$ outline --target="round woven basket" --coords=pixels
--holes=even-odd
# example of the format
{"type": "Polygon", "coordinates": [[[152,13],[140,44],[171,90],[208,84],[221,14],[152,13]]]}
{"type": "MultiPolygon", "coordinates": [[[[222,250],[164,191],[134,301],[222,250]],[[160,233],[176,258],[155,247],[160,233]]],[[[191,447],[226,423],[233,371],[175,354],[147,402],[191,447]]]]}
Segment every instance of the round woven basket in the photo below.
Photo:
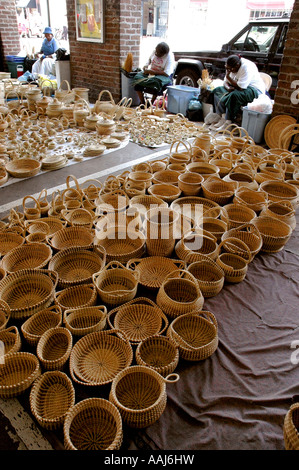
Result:
{"type": "Polygon", "coordinates": [[[260,190],[267,192],[268,200],[274,202],[285,201],[289,201],[295,209],[297,207],[299,196],[299,189],[295,186],[283,181],[274,180],[272,181],[266,181],[260,184],[260,190]]]}
{"type": "Polygon", "coordinates": [[[12,160],[6,164],[6,169],[8,173],[12,176],[16,178],[25,178],[32,177],[38,174],[40,170],[41,166],[41,162],[33,159],[27,158],[21,158],[16,160],[12,160]]]}
{"type": "Polygon", "coordinates": [[[20,395],[31,386],[34,381],[41,373],[40,365],[38,359],[34,354],[26,352],[17,352],[9,354],[5,359],[5,363],[0,366],[0,398],[12,398],[20,395]]]}
{"type": "Polygon", "coordinates": [[[203,217],[202,221],[198,224],[198,227],[202,229],[204,232],[208,232],[209,233],[214,237],[216,237],[217,243],[221,241],[221,238],[223,234],[227,231],[227,224],[225,221],[211,217],[203,217]]]}
{"type": "Polygon", "coordinates": [[[62,311],[58,305],[53,305],[36,313],[28,318],[21,326],[21,331],[27,343],[32,346],[36,346],[39,340],[44,333],[49,329],[61,326],[62,322],[62,311]]]}
{"type": "Polygon", "coordinates": [[[168,207],[168,204],[160,198],[155,196],[144,194],[146,195],[138,195],[131,198],[129,203],[130,207],[134,207],[138,209],[141,215],[144,216],[147,211],[153,207],[168,207]]]}
{"type": "Polygon", "coordinates": [[[204,179],[199,173],[187,172],[180,174],[178,178],[178,186],[184,196],[195,196],[199,195],[201,190],[204,179]]]}
{"type": "Polygon", "coordinates": [[[259,190],[259,191],[253,189],[241,187],[236,190],[233,202],[236,203],[247,206],[252,210],[258,213],[267,205],[267,193],[264,191],[259,190]]]}
{"type": "Polygon", "coordinates": [[[252,219],[256,217],[256,214],[254,210],[245,205],[237,203],[234,203],[223,206],[223,210],[221,214],[221,218],[227,225],[227,230],[238,227],[246,223],[251,223],[252,219]]]}
{"type": "Polygon", "coordinates": [[[79,286],[81,287],[75,286],[68,287],[60,291],[55,292],[54,296],[55,302],[59,305],[63,312],[68,309],[88,306],[92,306],[96,305],[97,299],[97,292],[95,286],[92,284],[83,284],[79,286]]]}
{"type": "Polygon", "coordinates": [[[246,276],[248,269],[248,264],[251,260],[251,253],[249,248],[244,242],[239,239],[232,237],[227,238],[227,239],[220,243],[220,249],[223,248],[231,251],[225,251],[219,254],[218,259],[217,257],[216,262],[223,271],[225,277],[225,281],[231,283],[238,283],[244,280],[246,276]]]}
{"type": "Polygon", "coordinates": [[[70,357],[70,372],[72,380],[79,384],[89,386],[97,386],[111,383],[116,374],[120,371],[131,365],[133,358],[133,351],[129,341],[125,337],[122,333],[117,330],[106,330],[108,331],[95,332],[84,336],[77,341],[72,350],[70,357]]]}
{"type": "MultiPolygon", "coordinates": [[[[233,228],[224,233],[222,237],[222,241],[224,241],[231,237],[236,238],[245,243],[248,247],[250,251],[252,259],[258,254],[261,249],[263,244],[263,240],[261,235],[259,231],[256,226],[252,223],[248,223],[238,226],[240,227],[233,228]]],[[[240,249],[239,253],[235,253],[240,255],[244,254],[244,249],[240,249]]],[[[229,248],[228,251],[232,251],[229,248]]]]}
{"type": "Polygon", "coordinates": [[[208,258],[190,264],[187,269],[196,279],[198,283],[201,292],[204,298],[207,298],[215,296],[222,290],[224,283],[225,278],[223,270],[219,266],[216,262],[208,258]]]}
{"type": "Polygon", "coordinates": [[[185,270],[176,271],[167,275],[158,292],[156,300],[157,304],[166,315],[170,318],[174,318],[185,313],[200,311],[203,308],[204,298],[195,277],[189,272],[185,270]]]}
{"type": "Polygon", "coordinates": [[[159,208],[153,208],[146,212],[145,217],[145,224],[146,240],[147,254],[151,256],[157,256],[168,257],[172,254],[175,244],[175,238],[176,224],[179,219],[179,214],[171,209],[158,207],[159,208]]]}
{"type": "Polygon", "coordinates": [[[180,175],[180,172],[166,169],[158,172],[154,172],[152,182],[154,184],[168,184],[177,185],[178,183],[178,179],[180,175]]]}
{"type": "Polygon", "coordinates": [[[25,319],[39,311],[50,306],[54,299],[55,290],[57,283],[57,273],[47,270],[34,270],[28,269],[15,272],[10,274],[0,281],[0,299],[5,301],[10,306],[11,318],[20,319],[25,319]]]}
{"type": "Polygon", "coordinates": [[[93,251],[80,248],[71,248],[62,250],[55,254],[50,261],[48,267],[52,270],[57,272],[58,276],[58,288],[64,288],[75,285],[88,284],[92,283],[92,275],[100,271],[104,267],[106,255],[104,250],[99,247],[94,247],[93,251]]]}
{"type": "Polygon", "coordinates": [[[183,197],[179,198],[171,203],[170,208],[175,211],[183,214],[187,217],[189,217],[197,223],[203,217],[213,217],[217,218],[221,213],[221,206],[217,203],[206,198],[196,196],[183,197]]]}
{"type": "Polygon", "coordinates": [[[227,204],[233,199],[234,193],[237,188],[237,183],[232,181],[231,182],[225,181],[218,177],[213,176],[206,179],[202,184],[202,189],[204,197],[205,197],[219,204],[219,205],[223,205],[227,204]]]}
{"type": "Polygon", "coordinates": [[[0,301],[0,331],[6,328],[7,325],[10,319],[11,314],[10,313],[10,308],[8,304],[5,301],[1,300],[0,301]]]}
{"type": "Polygon", "coordinates": [[[180,357],[188,361],[198,361],[206,359],[212,355],[216,350],[218,346],[218,325],[215,317],[210,311],[200,311],[202,312],[182,315],[173,320],[168,329],[167,334],[174,342],[178,346],[180,357]]]}
{"type": "Polygon", "coordinates": [[[97,292],[103,303],[109,306],[117,306],[133,299],[137,292],[139,276],[138,272],[133,272],[117,261],[111,261],[99,272],[93,274],[92,279],[97,292]]]}
{"type": "Polygon", "coordinates": [[[26,227],[29,234],[32,234],[36,232],[47,232],[46,235],[49,236],[53,235],[56,232],[66,227],[66,222],[62,220],[61,220],[57,217],[42,217],[42,218],[38,220],[34,220],[33,222],[29,221],[27,221],[26,227]],[[48,228],[45,227],[46,224],[48,228]]]}
{"type": "Polygon", "coordinates": [[[139,259],[131,259],[127,264],[127,268],[134,271],[138,272],[139,276],[139,284],[149,289],[159,289],[161,286],[166,276],[177,269],[185,269],[185,262],[178,260],[172,260],[172,259],[160,256],[150,256],[145,258],[139,259]]]}
{"type": "Polygon", "coordinates": [[[10,326],[10,327],[6,329],[2,329],[0,332],[0,343],[4,349],[3,350],[3,357],[1,354],[1,349],[0,352],[0,357],[3,361],[7,355],[8,354],[16,352],[19,352],[21,348],[21,338],[17,327],[15,326],[10,326]]]}
{"type": "Polygon", "coordinates": [[[275,253],[281,251],[290,238],[292,234],[292,229],[289,225],[282,221],[272,217],[268,216],[260,216],[255,218],[252,222],[259,231],[262,237],[263,243],[261,249],[261,251],[269,253],[275,253]]]}
{"type": "Polygon", "coordinates": [[[38,342],[36,350],[38,358],[44,370],[62,370],[64,366],[70,355],[73,343],[72,335],[69,330],[63,327],[56,327],[48,330],[42,335],[38,342]]]}
{"type": "Polygon", "coordinates": [[[63,321],[65,326],[71,333],[75,337],[80,337],[93,332],[105,330],[107,319],[107,309],[104,305],[100,306],[96,306],[86,307],[67,310],[64,311],[63,321]]]}
{"type": "Polygon", "coordinates": [[[96,206],[96,215],[100,215],[122,211],[128,207],[129,203],[129,199],[125,192],[121,190],[114,190],[116,191],[111,191],[101,195],[94,201],[96,206]]]}
{"type": "Polygon", "coordinates": [[[205,180],[213,175],[213,176],[217,176],[218,175],[220,170],[219,169],[216,165],[206,162],[192,162],[194,163],[189,163],[187,166],[187,171],[190,172],[194,172],[200,174],[204,179],[205,180]]]}
{"type": "Polygon", "coordinates": [[[11,231],[1,231],[0,233],[0,237],[1,255],[3,256],[8,253],[13,249],[24,244],[25,242],[25,238],[21,235],[15,232],[11,231]]]}
{"type": "Polygon", "coordinates": [[[29,398],[31,411],[40,426],[48,430],[55,430],[59,428],[63,425],[66,415],[69,410],[75,403],[75,390],[71,380],[69,378],[63,371],[47,371],[37,378],[32,387],[29,398]]]}
{"type": "Polygon", "coordinates": [[[175,200],[176,199],[180,197],[181,193],[181,191],[179,187],[175,185],[168,183],[157,183],[152,185],[152,186],[148,188],[148,193],[153,196],[157,197],[169,204],[175,200]]]}
{"type": "Polygon", "coordinates": [[[135,345],[152,335],[161,334],[165,331],[168,326],[168,319],[160,308],[151,300],[143,297],[139,297],[111,311],[108,316],[108,320],[111,327],[120,331],[125,334],[126,337],[132,345],[135,345]]]}
{"type": "Polygon", "coordinates": [[[127,368],[119,372],[117,376],[113,380],[109,397],[109,401],[114,404],[119,409],[123,422],[128,426],[134,428],[143,428],[151,425],[158,420],[164,411],[167,403],[166,384],[176,382],[180,377],[176,374],[171,374],[164,378],[156,371],[146,366],[136,365],[127,368]]]}
{"type": "Polygon", "coordinates": [[[216,237],[212,234],[208,232],[195,229],[184,235],[180,241],[178,241],[175,247],[175,251],[178,258],[186,262],[188,256],[189,263],[199,260],[208,256],[211,260],[215,259],[218,255],[219,250],[216,237]],[[194,256],[191,259],[190,255],[194,256]]]}
{"type": "Polygon", "coordinates": [[[123,440],[123,435],[121,415],[116,407],[108,401],[102,398],[88,398],[79,402],[70,409],[66,416],[64,424],[64,445],[67,450],[91,451],[102,450],[119,450],[123,440]]]}
{"type": "Polygon", "coordinates": [[[47,237],[47,243],[54,249],[58,251],[64,249],[72,247],[77,247],[86,248],[90,247],[93,243],[94,239],[94,231],[85,227],[75,226],[73,227],[66,227],[55,232],[54,234],[47,237]]]}
{"type": "Polygon", "coordinates": [[[299,450],[299,405],[298,403],[294,403],[289,409],[285,417],[283,427],[283,432],[285,448],[287,450],[299,450]]]}
{"type": "Polygon", "coordinates": [[[149,367],[156,371],[164,377],[165,377],[175,371],[179,361],[179,353],[178,346],[168,337],[160,335],[154,335],[147,338],[138,344],[135,355],[137,364],[138,365],[149,367]]]}
{"type": "Polygon", "coordinates": [[[269,216],[275,218],[282,221],[290,226],[294,230],[296,226],[296,212],[292,204],[288,201],[282,201],[280,202],[271,202],[260,212],[260,216],[269,216]]]}
{"type": "Polygon", "coordinates": [[[52,248],[43,243],[30,243],[17,247],[13,249],[4,256],[2,260],[2,267],[9,273],[10,273],[25,269],[38,269],[46,267],[50,260],[52,256],[52,248]]]}

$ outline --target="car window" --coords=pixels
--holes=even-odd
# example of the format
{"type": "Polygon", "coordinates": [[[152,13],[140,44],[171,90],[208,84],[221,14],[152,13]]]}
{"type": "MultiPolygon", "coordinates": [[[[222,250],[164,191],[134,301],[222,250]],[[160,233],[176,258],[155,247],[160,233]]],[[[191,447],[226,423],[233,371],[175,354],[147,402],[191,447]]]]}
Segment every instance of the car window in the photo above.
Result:
{"type": "Polygon", "coordinates": [[[232,45],[232,49],[240,51],[251,51],[256,52],[267,53],[271,45],[276,33],[278,26],[264,26],[253,26],[240,37],[232,45]]]}

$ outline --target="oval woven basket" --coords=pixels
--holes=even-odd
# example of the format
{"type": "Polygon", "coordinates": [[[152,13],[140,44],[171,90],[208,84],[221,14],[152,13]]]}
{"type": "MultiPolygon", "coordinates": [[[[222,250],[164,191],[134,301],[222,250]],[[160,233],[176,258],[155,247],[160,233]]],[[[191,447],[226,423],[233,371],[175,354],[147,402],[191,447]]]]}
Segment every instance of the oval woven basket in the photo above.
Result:
{"type": "Polygon", "coordinates": [[[218,219],[211,217],[203,217],[202,221],[198,223],[198,227],[202,229],[204,232],[208,232],[209,233],[214,237],[216,237],[216,240],[218,244],[221,240],[222,235],[227,231],[227,224],[224,220],[218,219]]]}
{"type": "Polygon", "coordinates": [[[58,305],[53,305],[36,313],[28,318],[21,326],[21,331],[27,343],[32,346],[36,346],[39,340],[44,333],[48,330],[62,325],[62,311],[58,305]]]}
{"type": "Polygon", "coordinates": [[[99,247],[94,247],[93,251],[77,247],[79,248],[71,248],[62,250],[55,254],[50,261],[48,267],[52,270],[57,272],[58,276],[58,288],[64,288],[76,285],[92,283],[92,275],[100,271],[104,267],[106,256],[105,251],[99,247]]]}
{"type": "Polygon", "coordinates": [[[169,204],[181,196],[181,191],[179,187],[169,183],[157,183],[152,185],[152,186],[148,188],[148,193],[153,196],[160,198],[168,204],[169,204]]]}
{"type": "Polygon", "coordinates": [[[159,171],[154,173],[153,176],[152,183],[155,184],[168,184],[177,185],[178,183],[178,178],[180,174],[180,172],[172,170],[164,169],[166,170],[159,171]]]}
{"type": "Polygon", "coordinates": [[[241,187],[236,190],[235,195],[233,201],[234,202],[244,205],[248,207],[257,213],[259,213],[267,204],[267,192],[260,190],[259,191],[249,188],[241,187]]]}
{"type": "Polygon", "coordinates": [[[111,191],[101,195],[95,200],[96,210],[96,215],[101,215],[109,213],[113,213],[116,211],[123,211],[128,207],[129,203],[129,199],[125,192],[121,190],[111,191]]]}
{"type": "Polygon", "coordinates": [[[284,419],[283,429],[283,433],[285,448],[287,450],[299,450],[299,405],[298,403],[294,403],[289,409],[284,419]]]}
{"type": "Polygon", "coordinates": [[[0,366],[0,398],[12,398],[20,395],[31,386],[34,381],[41,373],[40,365],[38,359],[34,354],[26,352],[17,352],[9,354],[5,359],[5,363],[0,366]]]}
{"type": "Polygon", "coordinates": [[[92,283],[90,284],[83,284],[79,286],[73,286],[65,288],[59,291],[55,292],[54,297],[55,303],[61,308],[62,312],[69,309],[96,305],[97,299],[97,292],[95,287],[92,283]]]}
{"type": "Polygon", "coordinates": [[[237,203],[233,203],[224,206],[222,211],[221,218],[227,225],[227,230],[238,227],[246,223],[250,223],[256,216],[256,212],[252,209],[245,205],[237,203]]]}
{"type": "Polygon", "coordinates": [[[84,336],[77,341],[72,350],[70,357],[70,372],[72,380],[76,383],[88,386],[97,386],[111,383],[118,372],[131,365],[133,358],[133,351],[129,341],[125,337],[122,333],[117,330],[106,330],[108,331],[95,332],[84,336]]]}
{"type": "Polygon", "coordinates": [[[231,251],[225,251],[219,254],[218,259],[217,257],[216,262],[223,271],[225,277],[225,281],[231,283],[238,283],[244,280],[246,276],[248,269],[248,264],[251,260],[251,253],[249,247],[243,242],[239,239],[233,237],[229,237],[220,244],[220,248],[228,249],[231,251]]]}
{"type": "Polygon", "coordinates": [[[202,312],[182,315],[173,320],[168,329],[167,334],[174,342],[178,346],[180,357],[188,361],[198,361],[206,359],[212,355],[216,350],[218,346],[218,324],[214,315],[208,311],[200,311],[202,312]]]}
{"type": "Polygon", "coordinates": [[[191,196],[187,197],[183,197],[179,198],[171,203],[170,208],[175,211],[183,214],[187,217],[189,217],[196,222],[201,219],[202,216],[207,217],[219,217],[221,213],[221,206],[217,203],[206,198],[201,197],[197,196],[191,196]]]}
{"type": "Polygon", "coordinates": [[[94,306],[72,309],[64,311],[63,321],[66,328],[70,331],[73,337],[80,337],[85,335],[91,333],[104,330],[106,326],[107,318],[107,309],[105,305],[99,306],[94,306]]]}
{"type": "Polygon", "coordinates": [[[37,352],[37,356],[44,370],[62,370],[64,366],[70,355],[72,347],[73,341],[72,335],[69,330],[61,326],[49,329],[42,335],[38,342],[36,350],[37,352]]]}
{"type": "Polygon", "coordinates": [[[139,259],[132,259],[128,261],[127,266],[128,269],[138,272],[139,276],[139,284],[149,289],[156,289],[160,288],[166,276],[177,269],[185,269],[185,263],[180,260],[172,260],[172,259],[160,256],[150,256],[145,258],[139,259]]]}
{"type": "Polygon", "coordinates": [[[12,160],[6,164],[6,169],[8,173],[12,176],[16,178],[25,178],[32,177],[38,174],[40,170],[41,166],[41,162],[34,159],[28,158],[21,158],[17,160],[12,160]]]}
{"type": "Polygon", "coordinates": [[[84,227],[76,226],[71,227],[66,227],[55,232],[54,234],[47,237],[47,243],[54,249],[58,251],[66,248],[75,247],[88,248],[93,245],[94,237],[94,231],[84,227]]]}
{"type": "Polygon", "coordinates": [[[205,180],[212,176],[217,176],[219,173],[219,168],[215,165],[207,162],[203,162],[199,161],[200,162],[193,162],[188,164],[187,167],[187,171],[190,172],[194,172],[200,174],[204,179],[205,180]]]}
{"type": "Polygon", "coordinates": [[[175,251],[178,258],[186,262],[188,256],[189,263],[199,260],[207,256],[213,260],[218,256],[219,250],[216,237],[208,232],[195,229],[184,235],[181,240],[178,241],[175,247],[175,251]],[[190,256],[193,255],[192,259],[190,256]]]}
{"type": "Polygon", "coordinates": [[[176,269],[176,271],[167,275],[158,292],[156,300],[157,304],[168,317],[173,319],[185,313],[200,311],[202,309],[204,302],[204,298],[195,277],[189,272],[185,270],[180,270],[179,273],[176,269]]]}
{"type": "Polygon", "coordinates": [[[17,319],[25,319],[39,311],[50,306],[54,299],[54,295],[57,282],[57,273],[44,269],[34,270],[28,269],[15,272],[10,274],[0,281],[0,299],[5,301],[9,305],[11,313],[11,317],[17,319]]]}
{"type": "Polygon", "coordinates": [[[119,450],[122,444],[123,438],[122,421],[121,416],[117,408],[107,400],[100,398],[87,398],[74,405],[68,412],[65,419],[63,431],[64,431],[64,445],[66,450],[92,451],[105,450],[103,451],[119,450]]]}
{"type": "Polygon", "coordinates": [[[160,335],[154,335],[145,339],[138,344],[135,355],[137,364],[138,365],[149,367],[156,371],[164,377],[165,377],[175,371],[179,361],[179,353],[178,346],[168,337],[160,335]]]}
{"type": "Polygon", "coordinates": [[[269,253],[275,253],[281,251],[290,238],[292,234],[292,229],[289,225],[282,221],[272,217],[268,216],[260,216],[255,218],[252,222],[259,231],[262,237],[263,242],[262,244],[261,251],[269,253]]]}
{"type": "MultiPolygon", "coordinates": [[[[222,290],[224,283],[225,278],[223,270],[219,266],[216,262],[208,258],[190,264],[187,269],[195,278],[197,281],[202,294],[204,298],[207,298],[215,296],[222,290]]],[[[187,260],[188,263],[188,257],[187,260]]]]}
{"type": "Polygon", "coordinates": [[[3,257],[2,262],[2,267],[9,273],[15,272],[20,270],[29,269],[38,269],[46,267],[50,260],[52,256],[52,248],[43,243],[31,243],[29,244],[25,244],[19,247],[13,249],[3,257]]]}
{"type": "Polygon", "coordinates": [[[296,226],[296,213],[294,208],[289,201],[283,201],[279,202],[274,202],[270,203],[260,212],[260,216],[269,216],[275,218],[282,221],[290,226],[294,230],[296,226]]]}
{"type": "Polygon", "coordinates": [[[0,352],[0,359],[1,357],[3,361],[7,355],[8,354],[16,352],[19,352],[21,348],[21,338],[17,327],[15,326],[10,326],[10,327],[6,329],[2,329],[0,332],[0,343],[4,349],[3,350],[3,357],[1,354],[1,349],[0,352]]]}
{"type": "Polygon", "coordinates": [[[180,377],[176,374],[172,374],[164,378],[157,372],[149,367],[137,365],[126,368],[119,372],[112,383],[109,399],[119,410],[123,421],[127,426],[134,428],[143,428],[151,425],[158,420],[164,411],[167,403],[166,383],[176,382],[180,377]]]}
{"type": "MultiPolygon", "coordinates": [[[[263,240],[261,235],[259,231],[256,226],[251,223],[247,223],[231,229],[224,233],[222,237],[222,241],[224,241],[231,237],[239,239],[247,245],[250,251],[252,259],[258,254],[261,249],[263,244],[263,240]]],[[[241,249],[238,254],[243,254],[245,250],[241,249]]],[[[227,251],[231,251],[229,248],[227,251]]]]}
{"type": "Polygon", "coordinates": [[[10,319],[11,314],[10,313],[10,308],[8,304],[5,301],[1,300],[0,300],[0,331],[5,329],[10,319]]]}
{"type": "Polygon", "coordinates": [[[106,259],[107,263],[114,261],[117,261],[121,263],[127,263],[130,259],[135,257],[137,258],[143,256],[145,249],[145,245],[146,241],[145,236],[140,230],[133,230],[128,227],[108,227],[106,231],[101,233],[96,233],[96,245],[100,245],[106,252],[106,259]]]}
{"type": "Polygon", "coordinates": [[[141,215],[144,215],[151,207],[155,207],[159,206],[164,207],[168,207],[168,204],[160,198],[158,197],[146,194],[145,195],[141,194],[143,195],[138,195],[131,198],[129,203],[130,207],[136,207],[139,211],[141,215]]]}
{"type": "Polygon", "coordinates": [[[31,223],[29,220],[27,223],[27,229],[28,233],[31,233],[43,231],[42,227],[44,227],[44,224],[47,224],[49,231],[46,235],[49,236],[53,235],[56,232],[66,227],[66,222],[62,220],[61,220],[57,217],[43,217],[39,220],[36,220],[31,223]],[[40,225],[41,223],[42,225],[41,227],[40,225]]]}
{"type": "Polygon", "coordinates": [[[213,176],[206,179],[202,184],[202,190],[204,197],[217,203],[220,205],[224,205],[229,203],[233,199],[234,193],[238,186],[237,182],[229,181],[231,182],[225,181],[218,177],[213,176]]]}
{"type": "Polygon", "coordinates": [[[272,181],[266,181],[260,184],[260,190],[267,192],[268,200],[274,202],[284,201],[288,201],[292,204],[295,209],[297,206],[299,195],[299,190],[296,186],[283,181],[274,180],[272,181]]]}
{"type": "Polygon", "coordinates": [[[137,292],[139,277],[138,273],[132,271],[117,261],[111,261],[98,273],[93,274],[92,279],[97,292],[103,303],[109,306],[117,306],[133,299],[137,292]]]}
{"type": "Polygon", "coordinates": [[[29,399],[31,412],[40,426],[48,430],[56,430],[63,426],[66,415],[69,410],[75,403],[75,390],[71,380],[69,378],[63,371],[47,371],[37,378],[32,387],[29,399]]]}
{"type": "Polygon", "coordinates": [[[1,231],[0,233],[0,237],[1,255],[3,256],[8,253],[13,249],[24,244],[25,242],[25,238],[21,235],[15,232],[11,231],[1,231]]]}

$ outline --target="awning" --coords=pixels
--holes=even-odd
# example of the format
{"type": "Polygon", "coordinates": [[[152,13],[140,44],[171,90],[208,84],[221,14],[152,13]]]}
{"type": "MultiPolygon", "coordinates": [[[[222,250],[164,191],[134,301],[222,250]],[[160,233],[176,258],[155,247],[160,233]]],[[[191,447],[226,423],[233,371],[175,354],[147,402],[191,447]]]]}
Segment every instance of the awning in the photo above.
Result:
{"type": "Polygon", "coordinates": [[[261,9],[265,10],[278,9],[280,10],[287,9],[286,2],[281,0],[270,0],[268,1],[257,0],[253,1],[247,1],[247,8],[254,10],[261,10],[261,9]]]}

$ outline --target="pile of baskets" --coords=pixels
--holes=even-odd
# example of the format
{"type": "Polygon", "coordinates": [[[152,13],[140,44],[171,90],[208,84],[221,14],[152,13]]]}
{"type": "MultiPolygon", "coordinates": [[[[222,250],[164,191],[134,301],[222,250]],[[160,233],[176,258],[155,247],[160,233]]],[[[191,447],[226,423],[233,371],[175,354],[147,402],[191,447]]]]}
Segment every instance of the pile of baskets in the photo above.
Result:
{"type": "MultiPolygon", "coordinates": [[[[210,152],[177,140],[169,156],[161,160],[137,165],[128,172],[107,178],[104,182],[87,181],[80,186],[75,176],[68,176],[64,191],[54,193],[50,201],[45,190],[37,198],[25,197],[21,210],[15,209],[1,221],[0,232],[1,269],[0,274],[0,339],[4,346],[4,363],[0,365],[0,397],[10,398],[30,389],[30,408],[37,422],[46,429],[63,428],[65,449],[120,449],[123,438],[123,423],[136,429],[149,426],[161,417],[167,402],[166,384],[176,383],[179,377],[175,371],[180,361],[207,361],[218,349],[218,322],[213,312],[204,308],[205,299],[219,295],[226,284],[242,282],[256,256],[265,253],[276,253],[282,250],[292,235],[299,196],[296,180],[298,161],[296,156],[292,156],[293,172],[285,172],[283,179],[270,179],[252,186],[250,178],[258,173],[260,153],[248,139],[237,152],[233,130],[228,135],[210,137],[210,152]],[[209,163],[217,151],[217,159],[221,158],[216,140],[225,139],[230,150],[230,162],[239,180],[221,177],[214,163],[209,163]],[[101,386],[110,387],[109,399],[88,398],[75,404],[75,389],[79,385],[89,390],[101,386]],[[185,182],[201,184],[197,194],[186,195],[179,179],[182,174],[187,175],[185,182]],[[166,187],[158,195],[150,189],[157,185],[166,187]],[[177,191],[175,199],[169,199],[170,187],[177,191]],[[183,163],[180,171],[168,168],[183,163]],[[202,178],[188,178],[188,171],[202,178]]],[[[280,154],[269,151],[272,163],[282,166],[280,154]]],[[[229,153],[223,151],[223,161],[229,153]]]]}

